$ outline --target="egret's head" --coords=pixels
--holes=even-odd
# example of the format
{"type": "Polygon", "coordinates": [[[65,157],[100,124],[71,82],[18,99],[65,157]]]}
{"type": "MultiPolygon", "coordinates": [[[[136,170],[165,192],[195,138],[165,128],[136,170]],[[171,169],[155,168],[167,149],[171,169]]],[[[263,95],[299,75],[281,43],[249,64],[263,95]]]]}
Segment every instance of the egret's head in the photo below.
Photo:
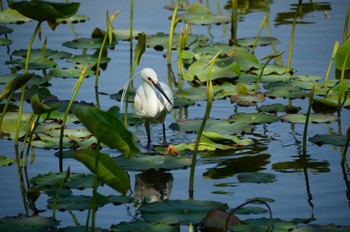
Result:
{"type": "Polygon", "coordinates": [[[154,85],[158,84],[158,78],[156,73],[153,69],[149,68],[144,68],[141,72],[141,76],[142,80],[150,84],[150,85],[154,85]]]}

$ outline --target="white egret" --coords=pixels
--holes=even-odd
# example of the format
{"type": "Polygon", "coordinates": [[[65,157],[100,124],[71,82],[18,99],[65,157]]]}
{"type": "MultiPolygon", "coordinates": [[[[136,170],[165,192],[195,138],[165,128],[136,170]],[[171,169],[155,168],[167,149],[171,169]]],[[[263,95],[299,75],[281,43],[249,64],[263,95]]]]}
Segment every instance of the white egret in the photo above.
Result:
{"type": "MultiPolygon", "coordinates": [[[[153,69],[149,68],[144,68],[141,72],[141,77],[142,83],[136,90],[134,101],[134,110],[137,117],[144,119],[144,123],[145,127],[147,133],[148,145],[149,146],[151,142],[150,127],[150,123],[162,123],[163,129],[163,142],[166,146],[165,120],[166,114],[172,110],[174,102],[173,94],[170,88],[164,83],[159,81],[156,73],[153,69]]],[[[126,83],[123,92],[121,102],[123,105],[123,100],[132,78],[126,83]]]]}

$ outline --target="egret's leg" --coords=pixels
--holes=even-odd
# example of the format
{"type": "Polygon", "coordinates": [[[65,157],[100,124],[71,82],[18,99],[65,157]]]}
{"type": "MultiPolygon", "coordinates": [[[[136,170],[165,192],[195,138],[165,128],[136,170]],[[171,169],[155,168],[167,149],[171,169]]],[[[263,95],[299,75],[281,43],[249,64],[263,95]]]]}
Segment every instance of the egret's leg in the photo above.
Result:
{"type": "Polygon", "coordinates": [[[148,143],[148,147],[151,143],[151,139],[150,130],[150,123],[149,122],[145,120],[144,123],[147,135],[148,143]]]}
{"type": "Polygon", "coordinates": [[[165,125],[166,124],[162,123],[163,131],[163,145],[166,146],[167,144],[166,138],[165,125]]]}

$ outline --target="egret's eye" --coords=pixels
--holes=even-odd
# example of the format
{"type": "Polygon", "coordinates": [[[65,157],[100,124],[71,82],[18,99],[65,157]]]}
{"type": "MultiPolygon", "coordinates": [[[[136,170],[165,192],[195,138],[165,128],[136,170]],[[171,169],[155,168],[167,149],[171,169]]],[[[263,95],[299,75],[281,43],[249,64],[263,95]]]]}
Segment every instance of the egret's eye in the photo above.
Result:
{"type": "Polygon", "coordinates": [[[149,81],[153,81],[152,80],[149,76],[148,79],[149,81]]]}

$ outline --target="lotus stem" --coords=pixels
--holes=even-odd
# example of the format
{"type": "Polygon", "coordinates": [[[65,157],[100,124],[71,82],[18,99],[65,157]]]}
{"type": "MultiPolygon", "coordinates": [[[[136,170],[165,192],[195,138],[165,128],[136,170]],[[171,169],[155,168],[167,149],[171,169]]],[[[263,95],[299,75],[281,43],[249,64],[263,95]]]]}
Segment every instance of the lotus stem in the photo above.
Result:
{"type": "Polygon", "coordinates": [[[350,138],[350,127],[349,127],[346,134],[346,139],[343,152],[342,153],[342,158],[341,162],[343,165],[346,161],[346,156],[349,144],[350,138]]]}
{"type": "Polygon", "coordinates": [[[183,86],[184,83],[183,82],[184,71],[182,59],[183,45],[183,37],[182,28],[181,26],[178,41],[178,84],[177,88],[181,90],[183,86]]]}
{"type": "Polygon", "coordinates": [[[291,62],[293,50],[294,43],[294,39],[296,24],[296,20],[299,14],[301,8],[302,0],[299,0],[298,5],[294,18],[292,26],[292,29],[290,39],[289,51],[288,58],[287,66],[286,71],[289,72],[291,68],[291,62]]]}
{"type": "Polygon", "coordinates": [[[229,42],[230,45],[237,45],[237,28],[238,22],[237,24],[238,18],[238,1],[236,0],[231,0],[231,38],[229,42]]]}
{"type": "Polygon", "coordinates": [[[310,118],[311,111],[313,100],[315,88],[315,84],[313,84],[310,94],[309,99],[308,109],[307,110],[305,123],[304,127],[303,136],[303,155],[306,155],[306,146],[307,138],[308,126],[310,118]]]}
{"type": "Polygon", "coordinates": [[[260,37],[261,33],[268,18],[268,16],[269,15],[265,14],[264,18],[261,23],[259,29],[258,33],[254,42],[252,50],[252,54],[254,54],[255,48],[258,41],[260,37]]]}
{"type": "MultiPolygon", "coordinates": [[[[24,84],[21,89],[22,93],[21,94],[20,103],[17,121],[15,139],[15,146],[18,146],[19,135],[21,124],[23,108],[24,101],[24,97],[26,85],[24,84]]],[[[41,25],[42,21],[38,21],[28,45],[25,63],[24,74],[28,74],[30,56],[33,43],[36,36],[38,32],[41,25]]]]}
{"type": "Polygon", "coordinates": [[[212,80],[211,82],[210,77],[212,70],[212,68],[215,62],[215,61],[222,51],[220,50],[213,58],[209,63],[209,67],[208,71],[206,89],[207,87],[207,102],[205,114],[203,119],[199,130],[197,136],[192,157],[189,186],[189,196],[192,200],[193,198],[194,186],[194,177],[198,150],[201,137],[205,127],[206,121],[209,119],[213,100],[213,91],[212,80]]]}
{"type": "MultiPolygon", "coordinates": [[[[129,36],[130,42],[129,41],[130,48],[129,46],[130,58],[130,73],[132,72],[133,62],[133,23],[134,7],[134,0],[131,0],[130,3],[130,20],[129,18],[130,24],[130,31],[129,36]]],[[[133,87],[133,81],[131,84],[131,87],[133,87]]]]}
{"type": "Polygon", "coordinates": [[[72,97],[68,105],[64,115],[63,120],[61,127],[60,133],[59,150],[59,168],[60,172],[63,172],[63,143],[64,131],[67,119],[69,113],[73,103],[76,97],[85,76],[87,70],[88,64],[85,64],[77,82],[74,88],[74,92],[72,97]]]}
{"type": "Polygon", "coordinates": [[[347,61],[349,57],[350,51],[350,49],[349,49],[346,54],[342,68],[341,76],[340,81],[339,90],[340,88],[338,98],[338,110],[339,112],[342,107],[342,100],[341,102],[343,94],[344,80],[345,72],[347,61]]]}
{"type": "Polygon", "coordinates": [[[61,182],[59,187],[57,191],[53,202],[52,213],[52,217],[54,218],[56,217],[56,213],[57,203],[59,197],[62,189],[63,189],[65,183],[66,183],[70,176],[70,168],[69,166],[67,170],[64,178],[61,182]]]}
{"type": "MultiPolygon", "coordinates": [[[[168,66],[171,66],[171,56],[172,46],[173,36],[176,25],[178,21],[177,19],[176,21],[176,16],[178,11],[179,3],[180,5],[180,0],[177,0],[177,2],[174,9],[173,13],[170,27],[169,32],[168,48],[167,55],[167,62],[168,66]]],[[[169,86],[171,86],[171,84],[169,81],[169,86]]],[[[168,78],[170,79],[169,76],[168,78]]]]}
{"type": "Polygon", "coordinates": [[[339,43],[337,40],[334,45],[334,46],[331,59],[328,67],[325,79],[324,86],[324,95],[326,98],[327,94],[327,88],[328,84],[329,76],[333,62],[335,58],[337,51],[338,51],[339,43]]]}

